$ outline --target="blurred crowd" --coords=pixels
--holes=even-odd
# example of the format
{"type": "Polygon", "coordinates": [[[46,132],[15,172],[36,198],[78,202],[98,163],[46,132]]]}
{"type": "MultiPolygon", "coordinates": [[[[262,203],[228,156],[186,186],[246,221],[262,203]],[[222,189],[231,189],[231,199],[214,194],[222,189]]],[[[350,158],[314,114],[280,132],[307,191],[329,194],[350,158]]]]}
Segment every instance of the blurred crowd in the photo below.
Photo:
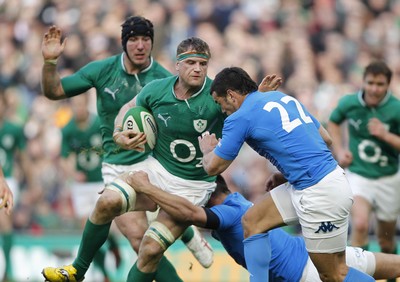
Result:
{"type": "MultiPolygon", "coordinates": [[[[222,68],[228,66],[239,66],[247,70],[256,81],[260,81],[264,75],[274,73],[283,77],[282,91],[299,98],[321,122],[326,122],[333,107],[342,95],[357,91],[361,85],[363,68],[373,59],[381,59],[387,62],[393,71],[392,89],[397,96],[400,92],[400,0],[201,0],[70,0],[0,0],[0,90],[8,99],[7,118],[23,126],[27,142],[25,152],[30,162],[29,171],[23,171],[16,166],[16,175],[21,187],[13,217],[14,229],[38,235],[46,230],[68,230],[79,229],[79,223],[75,218],[71,204],[68,182],[60,168],[60,130],[72,116],[69,101],[55,102],[43,97],[40,86],[42,64],[41,45],[42,37],[49,27],[54,24],[60,27],[67,38],[66,50],[58,63],[58,68],[64,74],[71,73],[91,61],[122,52],[120,40],[121,23],[130,15],[141,15],[151,20],[155,27],[153,57],[173,73],[177,44],[186,37],[195,36],[202,38],[210,45],[212,53],[208,74],[212,78],[222,68]]],[[[253,200],[264,191],[264,183],[273,167],[245,146],[240,157],[225,174],[231,185],[253,200]]],[[[90,110],[96,112],[94,92],[90,110]]]]}

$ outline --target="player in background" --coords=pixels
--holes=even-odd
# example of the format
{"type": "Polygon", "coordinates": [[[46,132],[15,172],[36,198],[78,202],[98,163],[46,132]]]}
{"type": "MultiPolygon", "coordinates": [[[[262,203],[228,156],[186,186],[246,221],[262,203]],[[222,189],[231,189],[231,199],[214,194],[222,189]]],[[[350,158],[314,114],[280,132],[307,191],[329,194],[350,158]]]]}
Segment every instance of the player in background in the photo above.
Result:
{"type": "Polygon", "coordinates": [[[250,274],[250,281],[268,281],[268,271],[271,257],[268,230],[287,224],[292,224],[299,220],[309,256],[318,270],[321,281],[375,281],[372,277],[346,265],[345,254],[348,226],[348,218],[353,200],[351,190],[343,171],[339,166],[327,146],[330,142],[329,135],[316,119],[294,98],[277,91],[268,92],[266,95],[257,91],[257,85],[242,68],[235,67],[224,69],[215,76],[210,92],[214,99],[228,116],[224,123],[222,139],[218,140],[214,134],[204,134],[199,140],[203,156],[203,166],[209,175],[216,175],[224,172],[236,157],[244,142],[276,166],[279,172],[273,174],[267,183],[267,189],[273,189],[248,210],[242,219],[245,240],[244,241],[246,263],[250,274]],[[273,188],[286,182],[290,184],[273,188]],[[266,252],[258,252],[261,247],[266,252]]]}
{"type": "MultiPolygon", "coordinates": [[[[89,111],[89,104],[90,94],[76,96],[70,99],[70,104],[73,115],[71,119],[62,129],[61,152],[61,165],[65,174],[66,184],[70,190],[73,208],[76,216],[81,221],[82,229],[95,205],[103,186],[103,182],[101,170],[102,159],[101,138],[101,124],[98,116],[89,111]]],[[[103,274],[105,282],[110,280],[105,265],[106,248],[100,248],[96,254],[93,261],[103,274]]],[[[111,231],[107,240],[109,249],[113,254],[118,268],[121,259],[119,251],[117,239],[111,231]]]]}
{"type": "MultiPolygon", "coordinates": [[[[28,177],[27,171],[28,163],[27,155],[22,153],[26,147],[26,139],[23,131],[23,127],[12,122],[7,117],[7,96],[2,92],[0,92],[0,164],[5,179],[4,180],[12,192],[13,196],[13,202],[17,204],[19,195],[19,181],[16,177],[14,169],[17,166],[20,170],[20,174],[26,177],[28,177]]],[[[12,275],[11,253],[14,238],[12,216],[5,213],[0,213],[0,230],[2,245],[2,249],[5,259],[5,267],[6,271],[5,276],[5,280],[9,279],[12,280],[13,274],[12,275]]],[[[0,204],[5,206],[5,201],[0,204]]],[[[6,193],[7,189],[3,192],[6,193]]]]}
{"type": "MultiPolygon", "coordinates": [[[[231,193],[223,177],[217,176],[217,186],[210,198],[206,207],[199,207],[192,204],[184,198],[164,192],[150,183],[148,176],[145,172],[141,171],[128,176],[127,182],[138,192],[146,194],[160,206],[165,211],[179,221],[205,228],[211,229],[213,237],[220,241],[230,256],[240,265],[247,269],[244,253],[242,217],[253,204],[247,200],[239,193],[231,193]]],[[[292,236],[279,228],[269,230],[271,249],[271,261],[269,272],[271,280],[276,281],[321,281],[317,270],[310,259],[307,252],[304,239],[299,236],[292,236]]],[[[400,255],[374,253],[355,247],[346,247],[346,264],[372,276],[376,279],[383,279],[400,277],[400,255]]]]}
{"type": "MultiPolygon", "coordinates": [[[[121,107],[133,98],[147,84],[153,80],[170,76],[171,74],[151,57],[154,34],[153,23],[142,17],[134,16],[129,18],[122,24],[121,41],[123,49],[122,53],[105,59],[91,62],[73,74],[61,79],[57,70],[57,61],[63,52],[66,44],[66,39],[62,41],[61,29],[53,25],[44,36],[42,44],[42,53],[44,60],[42,71],[42,87],[44,95],[48,98],[54,100],[66,99],[81,94],[92,88],[96,88],[97,102],[97,111],[101,124],[103,155],[102,173],[104,184],[109,185],[118,175],[131,170],[131,166],[147,158],[148,153],[127,151],[120,148],[113,140],[114,120],[121,107]]],[[[91,215],[86,223],[83,234],[90,234],[83,237],[77,256],[73,264],[62,268],[45,268],[42,273],[49,282],[74,280],[76,276],[82,278],[86,272],[95,254],[108,237],[111,221],[100,225],[91,215]]],[[[134,250],[138,253],[140,243],[148,225],[146,216],[144,212],[135,212],[118,216],[115,221],[120,231],[129,241],[134,250]]],[[[160,282],[173,280],[180,281],[171,263],[163,256],[155,279],[160,282]]],[[[207,266],[212,263],[213,254],[211,249],[197,248],[194,252],[200,263],[207,266]],[[195,253],[199,249],[202,253],[195,253]]],[[[194,245],[203,244],[204,239],[190,228],[187,236],[183,237],[186,246],[192,246],[191,242],[196,241],[194,245]]]]}
{"type": "Polygon", "coordinates": [[[379,61],[373,61],[364,69],[362,89],[357,93],[346,95],[340,99],[338,104],[331,114],[328,126],[328,130],[332,137],[333,143],[332,149],[340,165],[347,169],[347,176],[354,195],[354,203],[351,213],[351,244],[368,250],[369,232],[372,212],[374,212],[377,220],[376,229],[378,241],[382,252],[397,254],[396,229],[397,218],[400,214],[400,176],[399,171],[400,131],[400,101],[392,95],[389,89],[392,73],[386,63],[379,61]],[[347,120],[348,140],[343,133],[341,124],[347,120]]]}

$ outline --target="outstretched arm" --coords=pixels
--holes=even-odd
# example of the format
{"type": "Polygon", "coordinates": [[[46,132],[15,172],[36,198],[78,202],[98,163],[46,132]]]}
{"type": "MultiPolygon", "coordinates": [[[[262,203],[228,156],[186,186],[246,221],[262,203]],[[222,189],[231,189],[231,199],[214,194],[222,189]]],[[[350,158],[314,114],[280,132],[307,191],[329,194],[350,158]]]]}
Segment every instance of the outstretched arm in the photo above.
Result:
{"type": "Polygon", "coordinates": [[[67,97],[62,87],[60,77],[57,71],[57,60],[64,50],[66,41],[61,42],[61,30],[55,26],[51,26],[47,33],[45,33],[42,43],[42,52],[44,63],[42,69],[42,82],[41,84],[44,95],[48,98],[52,100],[56,100],[63,99],[67,97]]]}
{"type": "Polygon", "coordinates": [[[157,187],[152,184],[149,180],[147,173],[141,171],[136,172],[131,172],[126,180],[128,184],[134,188],[136,192],[145,194],[152,200],[156,203],[166,212],[176,220],[191,225],[195,225],[200,227],[204,227],[207,222],[207,217],[206,213],[202,207],[196,206],[191,203],[187,200],[179,196],[173,195],[164,191],[157,187]]]}

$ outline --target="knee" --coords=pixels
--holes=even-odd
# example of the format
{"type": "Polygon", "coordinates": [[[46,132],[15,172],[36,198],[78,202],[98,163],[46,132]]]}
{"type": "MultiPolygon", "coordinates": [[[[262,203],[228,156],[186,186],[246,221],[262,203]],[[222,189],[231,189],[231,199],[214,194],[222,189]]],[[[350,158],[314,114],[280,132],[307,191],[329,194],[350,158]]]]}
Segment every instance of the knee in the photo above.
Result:
{"type": "Polygon", "coordinates": [[[122,208],[121,198],[117,193],[110,191],[105,190],[98,200],[96,204],[96,210],[100,212],[105,215],[111,215],[115,217],[121,214],[122,208]]]}
{"type": "Polygon", "coordinates": [[[157,241],[153,240],[152,238],[148,237],[145,236],[142,241],[139,251],[139,256],[143,262],[149,263],[151,260],[151,262],[158,261],[162,258],[164,251],[164,250],[157,241]]]}
{"type": "Polygon", "coordinates": [[[367,219],[361,218],[357,218],[359,219],[353,219],[352,223],[352,227],[357,233],[366,234],[368,233],[369,229],[369,220],[367,219]]]}

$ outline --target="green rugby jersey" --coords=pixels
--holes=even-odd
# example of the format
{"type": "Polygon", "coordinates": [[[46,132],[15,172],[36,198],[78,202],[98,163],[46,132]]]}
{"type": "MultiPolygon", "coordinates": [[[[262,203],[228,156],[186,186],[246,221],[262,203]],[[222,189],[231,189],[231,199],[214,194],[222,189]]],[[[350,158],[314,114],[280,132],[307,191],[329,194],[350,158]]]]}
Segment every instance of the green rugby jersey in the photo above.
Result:
{"type": "Polygon", "coordinates": [[[210,93],[211,80],[207,78],[201,90],[190,98],[186,100],[180,100],[176,98],[174,91],[174,85],[178,76],[168,78],[157,80],[147,85],[137,97],[137,105],[145,107],[151,111],[155,119],[158,129],[158,138],[153,153],[154,157],[172,174],[185,179],[192,180],[214,181],[215,177],[207,175],[202,166],[202,154],[199,146],[198,137],[206,130],[216,134],[217,138],[221,138],[223,122],[225,117],[221,110],[219,105],[215,103],[210,93]]]}
{"type": "Polygon", "coordinates": [[[101,164],[102,160],[100,153],[101,149],[101,144],[100,121],[98,117],[92,114],[89,118],[89,123],[87,128],[80,128],[73,117],[66,126],[62,130],[61,157],[66,158],[72,153],[76,153],[76,170],[86,174],[86,182],[102,182],[101,164]]]}
{"type": "Polygon", "coordinates": [[[386,96],[379,106],[374,108],[367,107],[362,97],[362,92],[346,95],[340,99],[338,105],[331,114],[330,121],[339,124],[346,120],[348,121],[349,143],[349,148],[353,155],[353,161],[349,168],[349,170],[362,176],[373,179],[394,174],[398,171],[399,159],[397,150],[385,142],[369,134],[367,126],[370,118],[377,118],[387,126],[388,130],[396,135],[400,135],[400,101],[389,93],[386,96]]]}
{"type": "Polygon", "coordinates": [[[9,177],[13,176],[14,156],[16,151],[23,151],[26,146],[26,141],[25,136],[23,132],[23,128],[18,125],[5,120],[0,125],[0,163],[2,167],[4,176],[9,177]]]}
{"type": "Polygon", "coordinates": [[[91,62],[72,75],[62,79],[62,86],[66,95],[70,97],[78,95],[94,87],[97,93],[97,110],[101,125],[101,131],[103,143],[103,161],[113,164],[127,165],[141,161],[146,158],[148,153],[143,153],[130,150],[124,150],[114,143],[112,136],[114,128],[114,121],[121,107],[137,95],[143,86],[156,79],[167,77],[172,74],[152,59],[149,67],[143,70],[139,74],[131,75],[124,70],[122,53],[102,60],[91,62]]]}

